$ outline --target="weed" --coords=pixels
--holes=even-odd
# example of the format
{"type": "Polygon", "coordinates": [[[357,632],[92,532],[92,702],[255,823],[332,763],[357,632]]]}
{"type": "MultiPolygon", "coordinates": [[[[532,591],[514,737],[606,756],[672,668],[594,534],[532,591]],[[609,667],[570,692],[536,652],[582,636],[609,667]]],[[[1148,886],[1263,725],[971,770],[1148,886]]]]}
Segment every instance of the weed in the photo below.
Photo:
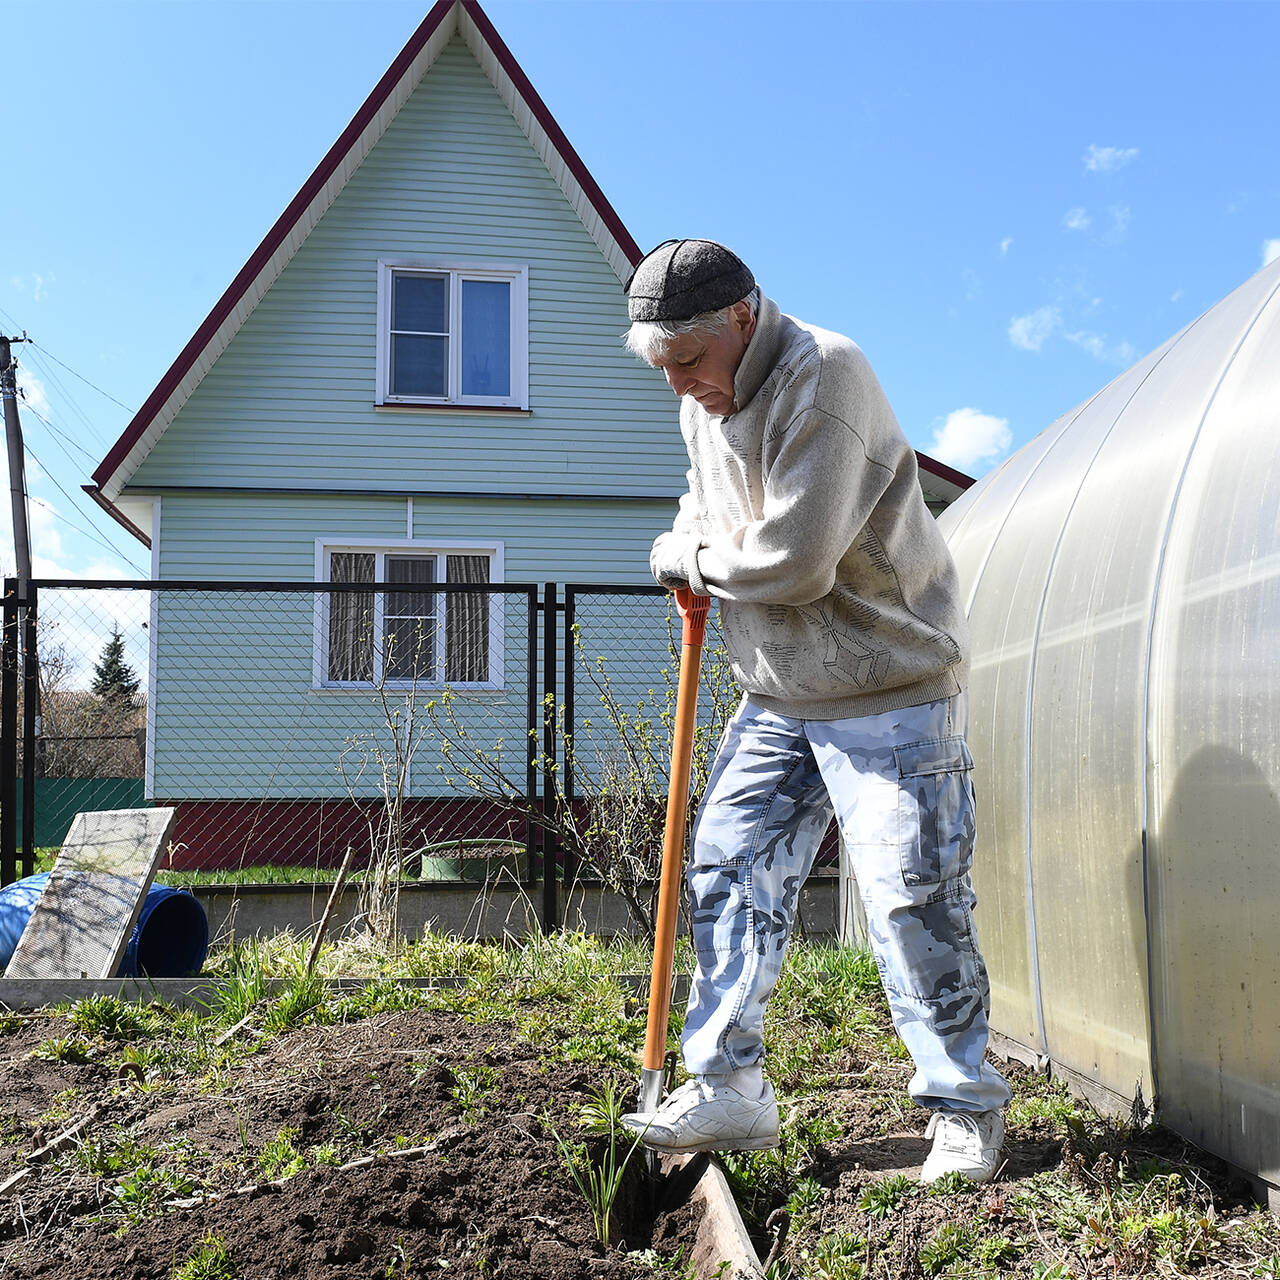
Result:
{"type": "Polygon", "coordinates": [[[793,1217],[816,1208],[823,1198],[824,1190],[820,1182],[810,1177],[805,1177],[796,1182],[787,1201],[786,1208],[793,1217]]]}
{"type": "Polygon", "coordinates": [[[586,1132],[599,1135],[612,1135],[621,1128],[621,1119],[625,1109],[625,1096],[611,1079],[598,1091],[592,1094],[579,1113],[579,1127],[586,1132]]]}
{"type": "Polygon", "coordinates": [[[928,1184],[926,1194],[933,1196],[941,1196],[968,1192],[972,1190],[974,1185],[971,1180],[961,1173],[954,1171],[945,1174],[928,1184]]]}
{"type": "Polygon", "coordinates": [[[277,1137],[266,1144],[258,1156],[258,1164],[265,1177],[270,1180],[291,1178],[306,1167],[306,1160],[298,1151],[294,1141],[298,1135],[298,1130],[292,1126],[281,1129],[277,1137]]]}
{"type": "Polygon", "coordinates": [[[311,1146],[310,1151],[311,1162],[315,1167],[328,1166],[337,1167],[340,1163],[340,1159],[336,1145],[332,1141],[311,1146]]]}
{"type": "Polygon", "coordinates": [[[328,993],[327,983],[324,979],[315,975],[300,974],[294,977],[272,1003],[266,1015],[264,1029],[270,1034],[277,1034],[303,1025],[307,1023],[324,1021],[322,1013],[328,993]]]}
{"type": "Polygon", "coordinates": [[[898,1211],[912,1193],[914,1185],[906,1175],[898,1174],[869,1184],[863,1191],[858,1202],[858,1208],[874,1218],[883,1219],[898,1211]]]}
{"type": "Polygon", "coordinates": [[[481,1065],[473,1068],[459,1067],[454,1072],[455,1084],[450,1093],[459,1106],[465,1119],[474,1123],[485,1112],[484,1101],[493,1092],[499,1076],[493,1068],[481,1065]]]}
{"type": "Polygon", "coordinates": [[[195,1248],[173,1272],[173,1280],[235,1280],[239,1273],[226,1242],[223,1238],[210,1231],[203,1236],[195,1248]]]}
{"type": "Polygon", "coordinates": [[[172,1170],[145,1163],[128,1177],[121,1180],[111,1193],[131,1220],[137,1221],[160,1211],[165,1200],[189,1194],[194,1187],[188,1178],[172,1170]]]}
{"type": "Polygon", "coordinates": [[[33,1057],[70,1064],[81,1064],[89,1062],[93,1055],[92,1046],[78,1037],[59,1037],[46,1040],[36,1047],[32,1052],[33,1057]]]}
{"type": "Polygon", "coordinates": [[[71,1022],[81,1034],[111,1039],[131,1039],[155,1031],[155,1021],[145,1015],[133,1004],[105,994],[100,994],[79,1000],[72,1005],[68,1015],[71,1022]]]}
{"type": "Polygon", "coordinates": [[[823,1236],[812,1250],[803,1251],[801,1256],[805,1263],[805,1276],[811,1280],[862,1280],[867,1274],[867,1240],[863,1237],[849,1233],[837,1232],[823,1236]]]}
{"type": "Polygon", "coordinates": [[[975,1242],[974,1228],[966,1224],[950,1223],[941,1227],[930,1240],[919,1250],[919,1261],[927,1275],[936,1275],[963,1262],[969,1257],[975,1242]]]}
{"type": "Polygon", "coordinates": [[[1259,1277],[1265,1280],[1273,1280],[1273,1278],[1280,1278],[1280,1256],[1273,1256],[1257,1263],[1250,1274],[1254,1277],[1259,1277]]]}
{"type": "MultiPolygon", "coordinates": [[[[606,1249],[610,1246],[613,1208],[629,1163],[640,1144],[642,1135],[635,1135],[623,1156],[619,1158],[619,1137],[624,1135],[617,1126],[612,1127],[606,1135],[603,1155],[599,1163],[592,1161],[583,1143],[570,1146],[548,1122],[562,1159],[576,1186],[587,1201],[600,1242],[606,1249]]],[[[597,1096],[605,1108],[613,1104],[611,1100],[603,1101],[597,1096]]]]}
{"type": "Polygon", "coordinates": [[[1078,1102],[1071,1097],[1063,1083],[1055,1082],[1044,1086],[1044,1092],[1033,1094],[1020,1094],[1013,1099],[1007,1111],[1007,1121],[1010,1126],[1024,1125],[1037,1118],[1050,1119],[1061,1132],[1069,1131],[1073,1122],[1080,1123],[1085,1117],[1078,1102]]]}

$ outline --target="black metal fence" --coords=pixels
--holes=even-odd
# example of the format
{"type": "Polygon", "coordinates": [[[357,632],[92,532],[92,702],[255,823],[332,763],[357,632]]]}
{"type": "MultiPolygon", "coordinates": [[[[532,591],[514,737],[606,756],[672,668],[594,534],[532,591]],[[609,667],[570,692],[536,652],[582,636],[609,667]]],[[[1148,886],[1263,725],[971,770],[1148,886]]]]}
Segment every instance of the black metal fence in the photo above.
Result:
{"type": "MultiPolygon", "coordinates": [[[[540,894],[544,928],[556,926],[560,886],[594,858],[592,841],[610,838],[597,806],[631,787],[630,822],[645,827],[612,834],[651,855],[651,820],[661,827],[678,636],[666,594],[658,587],[468,582],[32,581],[22,597],[13,579],[5,583],[0,685],[0,884],[34,871],[39,851],[57,847],[79,809],[175,805],[171,869],[236,869],[260,865],[334,868],[352,853],[359,864],[393,847],[407,873],[441,878],[500,861],[540,894]]],[[[714,738],[731,694],[714,667],[702,733],[714,738]]]]}

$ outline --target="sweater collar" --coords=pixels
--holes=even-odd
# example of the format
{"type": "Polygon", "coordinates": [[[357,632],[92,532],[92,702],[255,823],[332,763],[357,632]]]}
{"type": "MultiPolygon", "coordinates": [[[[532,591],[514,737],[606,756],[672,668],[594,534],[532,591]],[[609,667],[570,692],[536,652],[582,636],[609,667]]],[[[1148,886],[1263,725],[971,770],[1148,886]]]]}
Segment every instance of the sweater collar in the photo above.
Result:
{"type": "Polygon", "coordinates": [[[755,329],[734,377],[734,393],[736,412],[742,412],[757,393],[776,364],[780,339],[780,312],[777,304],[761,293],[755,329]]]}

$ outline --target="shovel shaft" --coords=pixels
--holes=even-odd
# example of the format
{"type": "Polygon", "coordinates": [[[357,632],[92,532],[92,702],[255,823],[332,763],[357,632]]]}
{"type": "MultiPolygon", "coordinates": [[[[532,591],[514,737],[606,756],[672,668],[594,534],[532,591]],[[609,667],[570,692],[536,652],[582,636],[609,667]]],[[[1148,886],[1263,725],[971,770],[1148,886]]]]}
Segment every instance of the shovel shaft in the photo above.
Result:
{"type": "Polygon", "coordinates": [[[659,1079],[664,1060],[672,981],[674,945],[677,921],[694,732],[696,724],[699,671],[709,599],[685,591],[677,592],[677,604],[684,621],[670,779],[659,890],[652,972],[642,1080],[652,1089],[652,1081],[659,1079]]]}

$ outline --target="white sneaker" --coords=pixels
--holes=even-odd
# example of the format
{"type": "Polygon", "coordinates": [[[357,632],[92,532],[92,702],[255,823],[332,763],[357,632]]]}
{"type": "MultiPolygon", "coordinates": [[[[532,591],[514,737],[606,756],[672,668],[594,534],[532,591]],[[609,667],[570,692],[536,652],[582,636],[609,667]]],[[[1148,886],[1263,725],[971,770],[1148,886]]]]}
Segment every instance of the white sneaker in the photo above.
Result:
{"type": "Polygon", "coordinates": [[[990,1181],[996,1172],[1004,1136],[1004,1122],[1000,1110],[990,1110],[981,1112],[937,1112],[932,1116],[924,1137],[933,1139],[931,1151],[923,1167],[921,1181],[927,1185],[951,1173],[958,1173],[972,1181],[980,1183],[990,1181]]]}
{"type": "Polygon", "coordinates": [[[727,1084],[715,1085],[695,1078],[674,1090],[653,1113],[629,1113],[621,1117],[621,1123],[631,1133],[639,1135],[646,1146],[669,1152],[770,1149],[778,1146],[779,1115],[775,1093],[766,1079],[760,1097],[750,1098],[727,1084]]]}

